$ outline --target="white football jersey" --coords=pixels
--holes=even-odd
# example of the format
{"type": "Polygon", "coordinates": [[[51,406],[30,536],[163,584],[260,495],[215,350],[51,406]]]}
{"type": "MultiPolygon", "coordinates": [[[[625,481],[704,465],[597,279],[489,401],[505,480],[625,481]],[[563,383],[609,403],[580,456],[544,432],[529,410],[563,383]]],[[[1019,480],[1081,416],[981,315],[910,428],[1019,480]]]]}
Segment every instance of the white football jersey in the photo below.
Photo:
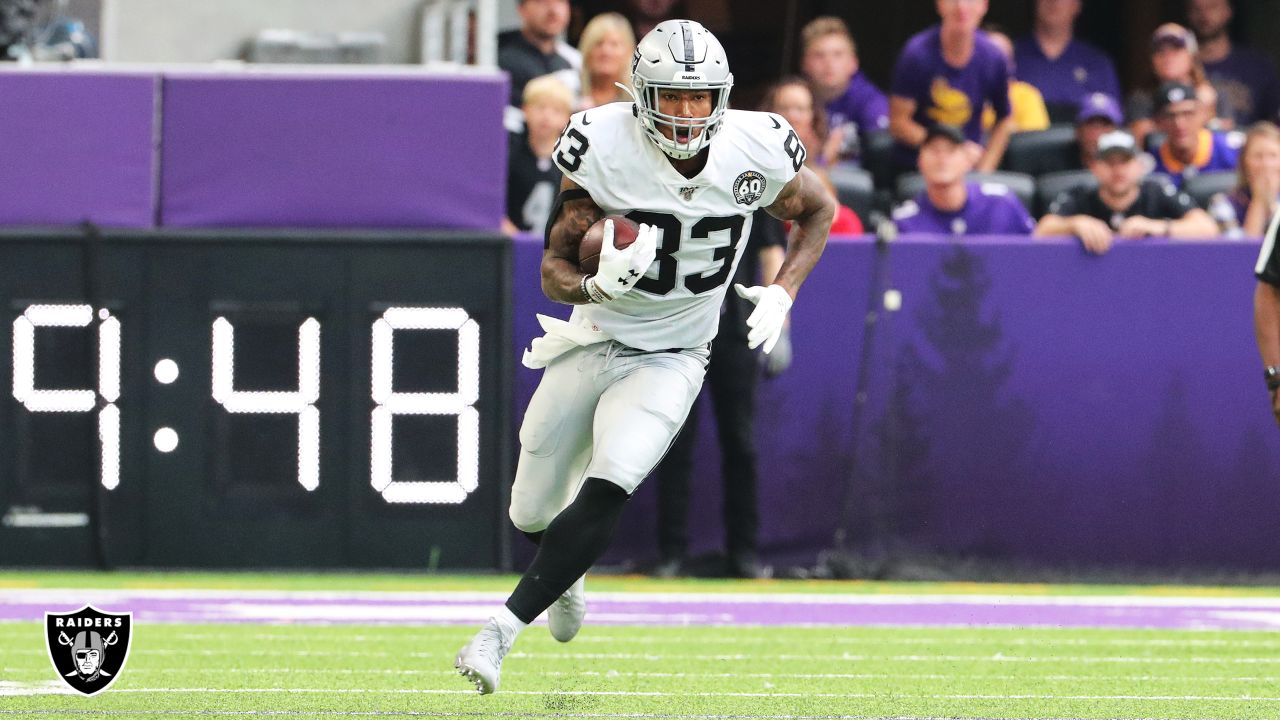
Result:
{"type": "Polygon", "coordinates": [[[658,253],[654,263],[631,291],[608,303],[575,306],[573,320],[585,319],[618,342],[642,350],[694,347],[708,342],[716,335],[723,298],[746,243],[754,210],[772,204],[785,184],[797,174],[805,159],[805,149],[786,119],[771,113],[727,110],[710,144],[707,164],[699,175],[685,179],[645,134],[629,103],[617,102],[574,114],[552,153],[556,163],[568,178],[583,188],[606,214],[618,214],[659,227],[658,253]]]}

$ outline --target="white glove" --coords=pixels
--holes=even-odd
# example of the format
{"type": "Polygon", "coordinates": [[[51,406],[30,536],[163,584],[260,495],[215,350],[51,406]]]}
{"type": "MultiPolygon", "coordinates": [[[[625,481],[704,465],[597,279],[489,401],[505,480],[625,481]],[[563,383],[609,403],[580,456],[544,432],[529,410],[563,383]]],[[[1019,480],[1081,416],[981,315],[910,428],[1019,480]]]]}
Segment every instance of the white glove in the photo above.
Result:
{"type": "Polygon", "coordinates": [[[785,320],[793,302],[788,292],[781,285],[773,284],[766,287],[756,286],[747,288],[740,284],[735,284],[734,288],[738,295],[754,303],[756,308],[747,320],[747,324],[750,329],[748,336],[748,345],[751,350],[763,345],[763,352],[767,354],[773,350],[783,329],[785,320]]]}
{"type": "Polygon", "coordinates": [[[762,356],[762,362],[765,378],[771,378],[776,377],[787,370],[792,363],[793,353],[789,327],[785,323],[776,344],[771,353],[762,356]]]}
{"type": "Polygon", "coordinates": [[[596,274],[584,280],[583,286],[592,302],[604,302],[612,300],[628,292],[645,273],[656,257],[658,227],[641,223],[636,240],[627,248],[620,250],[614,246],[613,220],[605,220],[598,270],[596,274]]]}

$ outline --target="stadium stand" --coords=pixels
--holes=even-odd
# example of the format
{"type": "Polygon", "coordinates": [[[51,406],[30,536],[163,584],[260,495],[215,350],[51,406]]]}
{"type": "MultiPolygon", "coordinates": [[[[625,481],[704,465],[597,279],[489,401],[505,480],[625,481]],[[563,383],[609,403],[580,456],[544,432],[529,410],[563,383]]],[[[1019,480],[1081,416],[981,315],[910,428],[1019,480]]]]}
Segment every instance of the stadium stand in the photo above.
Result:
{"type": "Polygon", "coordinates": [[[1234,171],[1218,171],[1198,174],[1187,179],[1184,184],[1183,189],[1200,207],[1207,209],[1211,198],[1215,195],[1221,193],[1228,193],[1236,188],[1238,181],[1238,174],[1234,171]]]}
{"type": "Polygon", "coordinates": [[[1077,169],[1079,165],[1079,157],[1076,143],[1075,128],[1071,125],[1055,125],[1045,130],[1016,133],[1012,135],[1002,163],[1002,170],[1026,174],[1037,177],[1049,173],[1077,169]]]}
{"type": "Polygon", "coordinates": [[[836,190],[839,202],[855,211],[860,218],[867,218],[872,209],[876,204],[876,190],[872,174],[868,170],[849,163],[836,163],[828,169],[829,177],[836,190]]]}
{"type": "Polygon", "coordinates": [[[1090,170],[1068,170],[1045,174],[1036,180],[1036,207],[1034,212],[1038,217],[1046,213],[1050,205],[1060,194],[1081,186],[1096,188],[1098,183],[1097,179],[1090,170]]]}
{"type": "MultiPolygon", "coordinates": [[[[1004,185],[1010,189],[1029,212],[1033,212],[1036,193],[1036,180],[1029,175],[1015,172],[998,171],[990,173],[971,173],[968,178],[974,182],[1004,185]]],[[[924,180],[920,173],[910,173],[900,177],[896,184],[898,202],[913,198],[925,189],[924,180]]]]}

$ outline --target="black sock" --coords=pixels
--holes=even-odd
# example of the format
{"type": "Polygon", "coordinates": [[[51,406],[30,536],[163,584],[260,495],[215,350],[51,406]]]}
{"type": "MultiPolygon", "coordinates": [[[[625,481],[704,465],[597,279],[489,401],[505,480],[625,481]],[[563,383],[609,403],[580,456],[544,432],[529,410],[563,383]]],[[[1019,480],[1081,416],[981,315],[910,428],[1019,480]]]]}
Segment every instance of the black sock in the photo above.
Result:
{"type": "Polygon", "coordinates": [[[521,531],[523,535],[536,545],[540,545],[543,536],[546,530],[542,531],[531,532],[525,531],[521,531]]]}
{"type": "Polygon", "coordinates": [[[588,478],[574,501],[558,515],[545,530],[537,554],[506,603],[506,607],[520,620],[529,623],[549,607],[580,577],[584,574],[606,549],[629,495],[616,484],[599,478],[588,478]]]}

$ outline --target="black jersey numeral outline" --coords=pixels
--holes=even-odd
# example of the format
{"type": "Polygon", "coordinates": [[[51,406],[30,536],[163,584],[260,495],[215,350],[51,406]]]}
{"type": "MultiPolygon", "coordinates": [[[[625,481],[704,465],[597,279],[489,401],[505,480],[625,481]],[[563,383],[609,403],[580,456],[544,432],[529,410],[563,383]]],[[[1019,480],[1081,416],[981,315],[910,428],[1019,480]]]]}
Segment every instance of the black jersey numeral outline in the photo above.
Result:
{"type": "MultiPolygon", "coordinates": [[[[720,261],[720,266],[711,274],[691,273],[683,277],[684,286],[696,295],[712,292],[727,282],[742,239],[746,217],[742,215],[703,217],[690,229],[690,239],[709,239],[711,233],[729,230],[729,243],[715,247],[713,258],[720,261]]],[[[627,217],[635,222],[657,226],[661,233],[655,258],[659,266],[658,277],[643,277],[636,283],[635,288],[651,294],[663,296],[675,289],[679,275],[678,260],[674,255],[680,249],[683,225],[679,219],[670,214],[639,210],[628,212],[627,217]]]]}

